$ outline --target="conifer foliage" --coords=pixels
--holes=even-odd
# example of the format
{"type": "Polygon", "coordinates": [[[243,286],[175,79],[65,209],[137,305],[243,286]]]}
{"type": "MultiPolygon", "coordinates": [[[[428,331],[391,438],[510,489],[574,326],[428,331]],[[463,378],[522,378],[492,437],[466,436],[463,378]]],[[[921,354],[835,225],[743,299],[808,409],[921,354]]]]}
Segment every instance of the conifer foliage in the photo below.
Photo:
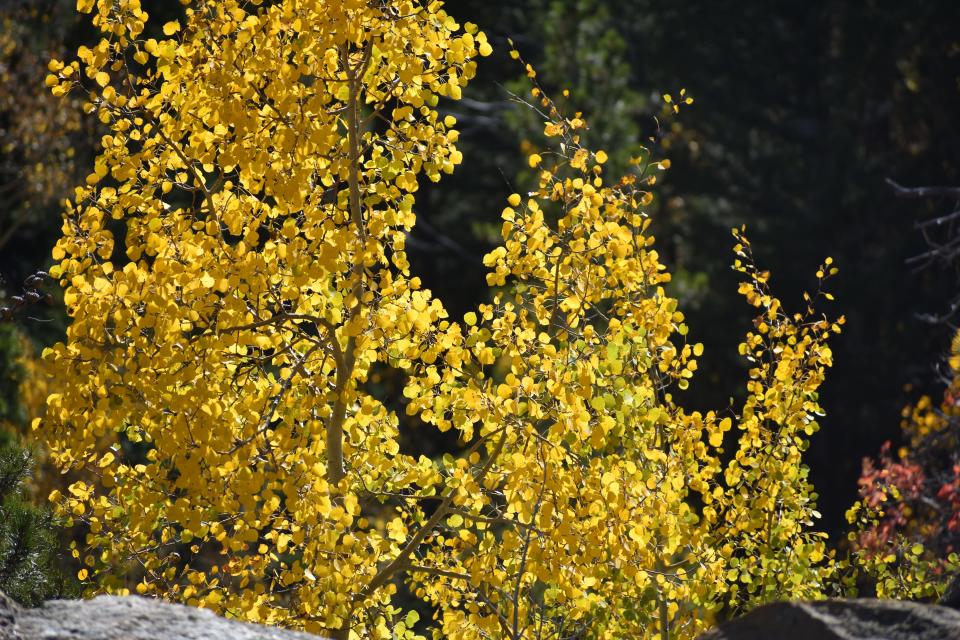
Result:
{"type": "MultiPolygon", "coordinates": [[[[816,499],[800,457],[817,425],[817,390],[832,359],[826,338],[841,327],[816,313],[811,296],[800,313],[788,313],[768,288],[769,275],[754,266],[748,241],[737,231],[735,268],[745,276],[741,292],[759,314],[740,351],[751,364],[745,406],[701,413],[680,406],[703,346],[687,341],[683,315],[665,288],[670,278],[654,247],[646,212],[658,165],[637,160],[635,174],[610,179],[606,152],[582,146],[583,117],[563,115],[533,82],[532,106],[542,111],[546,144],[526,159],[539,178],[534,192],[510,195],[501,213],[504,244],[485,257],[492,301],[454,319],[410,271],[404,248],[421,182],[438,180],[461,162],[455,118],[440,114],[441,99],[457,100],[491,46],[475,24],[458,24],[439,3],[406,0],[186,1],[185,19],[154,28],[137,0],[79,0],[104,37],[71,61],[51,63],[47,82],[60,96],[76,88],[90,97],[87,109],[110,128],[93,171],[68,205],[51,275],[61,280],[71,321],[66,340],[44,354],[62,388],[50,396],[40,427],[58,464],[83,478],[52,497],[61,513],[88,528],[80,575],[95,590],[150,594],[341,638],[413,637],[419,616],[396,596],[400,582],[434,610],[433,634],[445,638],[693,637],[720,608],[736,611],[776,597],[817,597],[832,571],[822,535],[812,531],[816,499]],[[403,375],[409,416],[460,437],[463,453],[432,459],[400,451],[398,418],[364,386],[374,367],[391,367],[403,375]]],[[[817,275],[822,282],[836,271],[827,261],[817,275]]]]}
{"type": "Polygon", "coordinates": [[[0,591],[22,604],[35,605],[46,599],[64,594],[64,582],[57,564],[58,542],[56,538],[55,524],[49,511],[33,505],[25,494],[24,486],[32,469],[33,457],[29,450],[19,446],[8,432],[0,431],[0,591]]]}
{"type": "Polygon", "coordinates": [[[24,401],[24,381],[29,372],[25,365],[29,344],[13,325],[0,324],[0,381],[0,590],[22,604],[33,605],[51,597],[61,595],[69,591],[59,568],[57,530],[57,524],[48,509],[37,507],[28,492],[28,485],[34,464],[34,456],[32,450],[21,445],[16,435],[26,426],[26,414],[31,409],[24,401]]]}

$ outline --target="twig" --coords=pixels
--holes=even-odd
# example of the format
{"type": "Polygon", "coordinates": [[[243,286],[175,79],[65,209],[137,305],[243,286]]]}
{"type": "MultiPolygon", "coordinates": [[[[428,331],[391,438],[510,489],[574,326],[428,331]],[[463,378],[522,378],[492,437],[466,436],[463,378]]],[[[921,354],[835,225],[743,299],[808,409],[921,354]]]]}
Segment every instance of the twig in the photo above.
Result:
{"type": "Polygon", "coordinates": [[[904,198],[925,198],[950,197],[960,199],[960,187],[935,186],[905,187],[889,178],[884,180],[893,190],[896,196],[904,198]]]}

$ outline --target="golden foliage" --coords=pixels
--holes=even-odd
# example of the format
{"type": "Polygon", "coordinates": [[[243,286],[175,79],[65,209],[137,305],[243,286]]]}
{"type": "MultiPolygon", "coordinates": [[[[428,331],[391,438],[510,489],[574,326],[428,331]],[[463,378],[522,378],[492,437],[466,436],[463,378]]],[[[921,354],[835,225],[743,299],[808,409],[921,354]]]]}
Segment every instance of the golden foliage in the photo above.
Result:
{"type": "Polygon", "coordinates": [[[136,0],[80,0],[105,37],[69,63],[55,63],[49,83],[58,94],[80,86],[92,96],[88,108],[111,128],[86,186],[77,190],[54,254],[72,322],[66,340],[45,353],[65,388],[50,397],[42,429],[60,466],[85,471],[87,479],[54,496],[60,510],[90,528],[81,576],[102,590],[154,594],[246,618],[347,638],[409,637],[417,616],[398,608],[397,581],[437,608],[436,637],[558,638],[580,627],[596,638],[694,636],[720,607],[736,609],[777,597],[817,597],[830,568],[822,536],[809,531],[816,513],[801,453],[817,425],[817,389],[832,358],[825,339],[840,327],[807,311],[789,315],[770,293],[739,232],[737,268],[747,276],[741,291],[760,314],[740,351],[752,362],[748,400],[740,412],[686,412],[675,399],[693,376],[702,345],[691,343],[648,228],[649,176],[609,181],[602,168],[607,154],[580,146],[581,118],[564,119],[536,86],[532,94],[544,107],[549,145],[528,157],[540,178],[536,192],[511,195],[502,213],[504,244],[485,257],[494,298],[456,321],[409,271],[404,246],[421,177],[435,181],[461,162],[454,119],[438,113],[439,97],[457,99],[491,46],[473,24],[460,25],[435,2],[190,2],[183,22],[163,25],[164,40],[142,38],[146,17],[136,0]],[[415,459],[399,450],[397,417],[363,388],[375,362],[403,371],[408,413],[465,442],[463,455],[415,459]]]}

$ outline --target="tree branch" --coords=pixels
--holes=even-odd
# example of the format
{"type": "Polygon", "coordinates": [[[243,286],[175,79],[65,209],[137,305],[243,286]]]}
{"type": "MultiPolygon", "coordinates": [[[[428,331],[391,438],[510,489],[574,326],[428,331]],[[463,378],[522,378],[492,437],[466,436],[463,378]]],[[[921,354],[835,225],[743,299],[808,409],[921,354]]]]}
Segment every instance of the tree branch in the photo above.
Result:
{"type": "Polygon", "coordinates": [[[903,198],[929,198],[948,197],[960,199],[960,187],[935,186],[905,187],[889,178],[884,181],[893,189],[895,196],[903,198]]]}
{"type": "MultiPolygon", "coordinates": [[[[409,558],[429,534],[449,512],[452,503],[457,493],[457,489],[452,487],[431,516],[424,524],[411,538],[394,559],[380,569],[368,585],[355,597],[354,602],[362,601],[386,583],[394,574],[408,563],[409,558]]],[[[474,476],[474,481],[480,485],[505,445],[507,433],[506,428],[502,428],[500,438],[494,448],[483,467],[474,476]]]]}

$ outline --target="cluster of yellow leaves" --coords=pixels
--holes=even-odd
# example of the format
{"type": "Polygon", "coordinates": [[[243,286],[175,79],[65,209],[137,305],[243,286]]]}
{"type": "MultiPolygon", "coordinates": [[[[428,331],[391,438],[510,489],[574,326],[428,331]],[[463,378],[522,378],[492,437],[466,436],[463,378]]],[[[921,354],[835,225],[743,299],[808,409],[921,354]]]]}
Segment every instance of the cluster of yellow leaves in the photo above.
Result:
{"type": "MultiPolygon", "coordinates": [[[[827,343],[830,334],[840,332],[845,319],[841,317],[834,322],[817,316],[811,295],[803,294],[807,305],[803,313],[787,314],[768,289],[769,274],[754,268],[750,245],[741,232],[735,230],[737,259],[733,267],[749,277],[740,287],[741,294],[761,312],[738,351],[753,365],[749,372],[748,395],[740,416],[738,449],[724,472],[728,487],[725,521],[719,525],[722,543],[736,548],[729,562],[728,578],[738,577],[741,584],[731,586],[731,605],[736,598],[746,605],[776,599],[811,599],[823,594],[832,575],[833,563],[821,563],[827,554],[826,535],[807,531],[820,515],[815,509],[815,494],[808,480],[808,470],[800,461],[810,436],[818,430],[817,416],[824,415],[818,403],[818,389],[824,380],[825,370],[832,365],[832,353],[827,343]]],[[[838,272],[828,257],[816,273],[820,285],[817,295],[832,301],[832,295],[824,291],[823,283],[838,272]]]]}
{"type": "Polygon", "coordinates": [[[612,182],[604,175],[605,153],[580,146],[581,117],[564,118],[535,85],[533,96],[546,109],[549,148],[528,156],[540,179],[536,192],[511,195],[502,213],[504,244],[485,257],[494,298],[456,323],[409,272],[404,249],[420,175],[435,180],[461,162],[454,119],[437,114],[439,97],[457,98],[490,46],[474,25],[456,23],[436,1],[187,1],[186,20],[163,26],[164,40],[142,38],[147,17],[136,0],[80,0],[105,37],[70,63],[54,63],[49,83],[58,94],[78,85],[90,93],[89,109],[111,128],[86,186],[77,190],[54,254],[72,322],[66,340],[45,353],[65,387],[51,396],[41,428],[59,465],[87,474],[54,499],[60,511],[89,528],[81,575],[102,590],[154,594],[261,622],[282,624],[341,638],[408,637],[417,618],[399,610],[394,597],[399,579],[437,610],[436,637],[564,638],[580,628],[590,637],[691,637],[707,625],[712,611],[788,596],[816,596],[829,566],[820,536],[808,530],[817,514],[800,455],[816,425],[816,391],[831,360],[826,335],[840,328],[813,314],[786,315],[740,241],[743,294],[762,312],[741,351],[755,362],[742,412],[686,412],[674,398],[693,378],[703,346],[686,342],[684,317],[664,288],[670,279],[655,250],[643,207],[651,201],[647,171],[612,182]],[[462,455],[415,459],[399,451],[397,417],[363,388],[375,363],[403,371],[408,412],[442,431],[455,430],[466,445],[462,455]],[[737,452],[727,463],[720,454],[733,443],[737,452]]]}
{"type": "MultiPolygon", "coordinates": [[[[949,355],[946,362],[949,385],[945,391],[943,401],[938,404],[929,396],[923,396],[913,405],[905,407],[902,414],[901,428],[910,448],[918,447],[923,440],[935,434],[944,432],[950,425],[951,420],[960,419],[960,332],[956,332],[952,338],[949,355]]],[[[900,451],[902,458],[905,452],[900,451]]]]}

